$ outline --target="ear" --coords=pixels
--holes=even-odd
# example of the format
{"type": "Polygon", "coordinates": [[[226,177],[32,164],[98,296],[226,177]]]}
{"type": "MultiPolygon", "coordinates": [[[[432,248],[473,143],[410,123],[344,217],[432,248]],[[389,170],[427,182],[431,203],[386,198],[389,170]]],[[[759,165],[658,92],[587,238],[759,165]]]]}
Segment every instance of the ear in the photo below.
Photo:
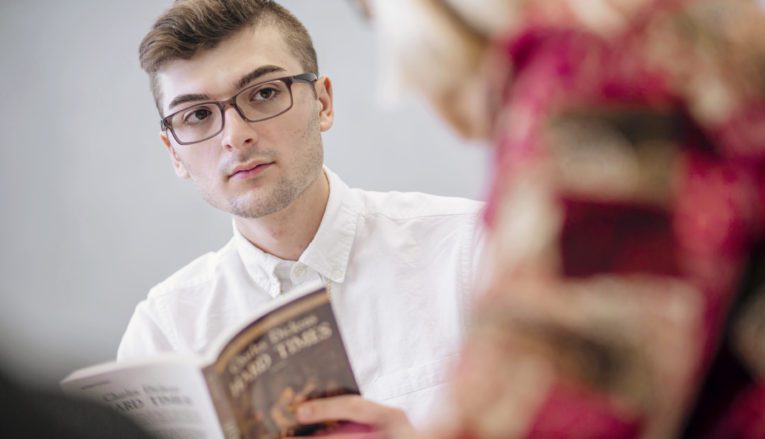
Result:
{"type": "Polygon", "coordinates": [[[332,127],[334,118],[333,103],[333,95],[332,84],[330,78],[326,76],[322,76],[317,82],[316,86],[317,88],[317,97],[320,104],[319,122],[321,131],[324,132],[328,130],[332,127]]]}
{"type": "Polygon", "coordinates": [[[181,179],[189,179],[190,176],[185,166],[178,157],[176,152],[171,143],[168,137],[166,132],[160,132],[160,138],[164,146],[167,150],[170,156],[172,165],[174,170],[177,177],[181,179]]]}

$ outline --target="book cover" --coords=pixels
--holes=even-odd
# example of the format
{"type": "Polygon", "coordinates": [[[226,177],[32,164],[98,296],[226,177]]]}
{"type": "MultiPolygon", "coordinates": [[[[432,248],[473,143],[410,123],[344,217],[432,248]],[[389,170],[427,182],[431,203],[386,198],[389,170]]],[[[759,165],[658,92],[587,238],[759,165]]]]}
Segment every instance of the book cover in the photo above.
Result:
{"type": "Polygon", "coordinates": [[[170,354],[151,359],[109,363],[77,371],[62,381],[62,388],[67,392],[98,400],[133,418],[149,431],[163,438],[279,438],[285,436],[302,436],[333,428],[331,424],[303,425],[296,420],[295,411],[300,403],[308,400],[347,394],[359,394],[359,390],[347,355],[326,288],[320,285],[312,285],[285,295],[219,339],[205,356],[197,358],[170,354]]]}

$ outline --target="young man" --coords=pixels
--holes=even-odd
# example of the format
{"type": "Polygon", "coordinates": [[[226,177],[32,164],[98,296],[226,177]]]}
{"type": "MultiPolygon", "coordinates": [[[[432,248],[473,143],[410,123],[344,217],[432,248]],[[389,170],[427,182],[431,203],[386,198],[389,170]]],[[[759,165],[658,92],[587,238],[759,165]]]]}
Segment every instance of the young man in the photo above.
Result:
{"type": "Polygon", "coordinates": [[[321,133],[331,128],[334,117],[331,80],[317,75],[316,55],[306,29],[287,11],[270,1],[178,0],[159,18],[140,46],[141,64],[150,77],[155,100],[162,118],[161,138],[179,178],[192,180],[210,205],[233,214],[233,239],[220,250],[200,257],[151,290],[147,299],[138,305],[117,353],[120,359],[171,351],[200,352],[220,333],[287,289],[317,278],[327,283],[356,376],[366,399],[351,397],[330,399],[304,405],[303,420],[344,419],[370,424],[384,430],[410,428],[404,412],[417,423],[441,401],[443,374],[459,342],[477,252],[480,202],[410,193],[374,193],[349,188],[324,166],[321,133]]]}

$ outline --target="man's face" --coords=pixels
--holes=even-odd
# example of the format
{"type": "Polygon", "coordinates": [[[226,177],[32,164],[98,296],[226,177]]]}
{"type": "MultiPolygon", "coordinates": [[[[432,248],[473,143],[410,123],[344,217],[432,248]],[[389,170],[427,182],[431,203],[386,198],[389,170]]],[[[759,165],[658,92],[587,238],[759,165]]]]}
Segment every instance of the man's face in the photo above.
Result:
{"type": "MultiPolygon", "coordinates": [[[[292,84],[293,106],[289,111],[272,119],[253,123],[243,120],[234,108],[228,107],[225,113],[225,123],[223,131],[211,139],[191,145],[179,145],[169,133],[161,132],[161,137],[170,154],[176,174],[181,178],[189,178],[195,183],[205,200],[215,207],[243,218],[258,218],[283,210],[303,194],[322,174],[323,150],[320,133],[330,128],[333,120],[331,84],[328,78],[321,78],[316,84],[297,81],[292,84]]],[[[277,27],[269,25],[245,28],[213,49],[199,53],[189,60],[174,60],[160,70],[157,77],[162,93],[162,108],[165,115],[205,101],[227,99],[242,88],[262,81],[304,73],[304,69],[285,42],[277,27]]]]}

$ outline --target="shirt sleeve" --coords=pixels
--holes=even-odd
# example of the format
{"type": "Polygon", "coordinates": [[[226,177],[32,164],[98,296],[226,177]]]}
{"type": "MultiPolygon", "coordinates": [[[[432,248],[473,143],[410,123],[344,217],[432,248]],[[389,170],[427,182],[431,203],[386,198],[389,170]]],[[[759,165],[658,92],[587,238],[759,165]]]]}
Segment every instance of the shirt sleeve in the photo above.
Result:
{"type": "MultiPolygon", "coordinates": [[[[462,295],[460,299],[463,310],[463,318],[467,319],[471,312],[474,303],[481,290],[481,275],[484,270],[482,263],[485,248],[486,238],[485,228],[481,219],[482,209],[471,216],[471,220],[466,225],[461,252],[460,260],[461,280],[460,290],[462,295]]],[[[467,322],[463,322],[463,327],[466,323],[467,322]]]]}
{"type": "Polygon", "coordinates": [[[158,310],[148,300],[144,300],[137,306],[124,334],[118,349],[117,356],[118,361],[133,358],[147,357],[174,350],[168,331],[160,325],[161,319],[158,310]]]}
{"type": "Polygon", "coordinates": [[[469,242],[470,244],[468,256],[470,257],[469,274],[468,280],[469,282],[469,288],[471,292],[475,291],[479,281],[478,277],[483,269],[484,253],[486,245],[486,232],[482,218],[482,210],[476,216],[472,225],[471,234],[469,242]]]}

